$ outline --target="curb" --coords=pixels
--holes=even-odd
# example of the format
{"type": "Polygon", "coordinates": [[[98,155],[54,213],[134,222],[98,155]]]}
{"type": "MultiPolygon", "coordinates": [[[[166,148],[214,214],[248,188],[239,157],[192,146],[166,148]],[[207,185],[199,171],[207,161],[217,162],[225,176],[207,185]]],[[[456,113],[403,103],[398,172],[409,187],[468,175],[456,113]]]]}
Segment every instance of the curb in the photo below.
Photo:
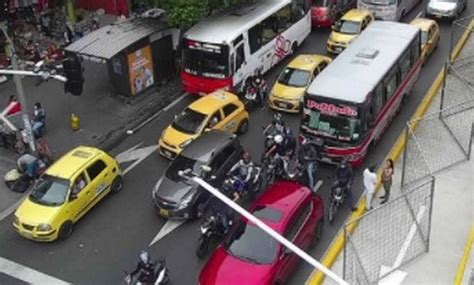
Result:
{"type": "MultiPolygon", "coordinates": [[[[443,67],[436,77],[430,88],[425,95],[412,116],[409,120],[414,120],[418,119],[424,115],[440,88],[444,79],[445,72],[445,68],[443,67]]],[[[332,242],[322,258],[321,262],[325,267],[330,268],[333,266],[337,258],[344,248],[345,240],[344,234],[340,229],[339,232],[332,242]]],[[[395,161],[399,158],[405,146],[406,140],[406,133],[402,132],[383,161],[387,160],[389,157],[395,161]]],[[[474,20],[471,20],[470,24],[456,45],[451,54],[451,59],[456,59],[460,53],[470,35],[470,31],[474,25],[474,20]]],[[[322,284],[325,278],[325,274],[318,270],[314,270],[304,284],[317,285],[322,284]]],[[[365,199],[361,196],[357,204],[357,210],[348,217],[347,221],[358,219],[365,213],[365,199]]],[[[356,229],[357,223],[353,223],[348,228],[348,232],[351,233],[356,229]]],[[[381,181],[379,178],[378,181],[375,193],[377,193],[381,187],[381,181]]],[[[414,131],[418,125],[418,120],[412,125],[414,131]]],[[[377,176],[380,177],[381,173],[381,168],[377,172],[377,176]]]]}
{"type": "Polygon", "coordinates": [[[464,278],[465,269],[467,264],[469,260],[471,249],[474,242],[474,225],[473,223],[464,251],[463,256],[458,267],[458,269],[455,278],[454,285],[461,285],[464,278]]]}

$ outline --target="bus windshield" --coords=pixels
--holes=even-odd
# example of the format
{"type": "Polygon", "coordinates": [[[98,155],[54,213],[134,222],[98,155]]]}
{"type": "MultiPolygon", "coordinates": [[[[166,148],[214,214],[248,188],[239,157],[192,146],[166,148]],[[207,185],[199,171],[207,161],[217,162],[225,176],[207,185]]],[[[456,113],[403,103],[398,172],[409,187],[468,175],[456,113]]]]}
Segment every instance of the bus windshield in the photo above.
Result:
{"type": "Polygon", "coordinates": [[[363,0],[364,3],[376,5],[384,5],[382,6],[389,5],[395,5],[397,2],[397,0],[363,0]]]}
{"type": "Polygon", "coordinates": [[[229,59],[227,46],[221,45],[200,43],[193,41],[187,40],[183,48],[183,65],[184,71],[194,75],[215,78],[224,78],[230,75],[228,65],[229,59]]]}
{"type": "Polygon", "coordinates": [[[352,107],[325,103],[318,103],[311,101],[306,103],[307,107],[311,104],[311,108],[305,109],[304,114],[303,128],[309,133],[335,139],[341,142],[357,142],[362,137],[361,130],[361,123],[356,108],[352,107]]]}

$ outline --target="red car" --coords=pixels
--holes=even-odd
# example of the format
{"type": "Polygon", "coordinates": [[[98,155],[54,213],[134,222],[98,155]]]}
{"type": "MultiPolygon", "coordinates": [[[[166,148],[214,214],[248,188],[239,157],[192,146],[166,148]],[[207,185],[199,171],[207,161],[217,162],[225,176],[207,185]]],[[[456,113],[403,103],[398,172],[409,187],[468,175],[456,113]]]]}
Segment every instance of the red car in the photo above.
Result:
{"type": "Polygon", "coordinates": [[[337,20],[338,16],[343,14],[350,9],[356,7],[356,0],[312,0],[311,12],[312,26],[315,27],[329,27],[337,20]]]}
{"type": "MultiPolygon", "coordinates": [[[[218,247],[202,270],[199,279],[199,285],[238,285],[242,284],[249,285],[269,285],[282,284],[290,276],[300,258],[287,249],[259,228],[242,217],[239,222],[235,224],[222,244],[218,247]]],[[[323,227],[323,203],[321,197],[313,194],[308,188],[294,182],[282,181],[274,184],[250,207],[250,212],[266,223],[273,229],[304,250],[308,249],[315,241],[321,238],[323,227]]]]}

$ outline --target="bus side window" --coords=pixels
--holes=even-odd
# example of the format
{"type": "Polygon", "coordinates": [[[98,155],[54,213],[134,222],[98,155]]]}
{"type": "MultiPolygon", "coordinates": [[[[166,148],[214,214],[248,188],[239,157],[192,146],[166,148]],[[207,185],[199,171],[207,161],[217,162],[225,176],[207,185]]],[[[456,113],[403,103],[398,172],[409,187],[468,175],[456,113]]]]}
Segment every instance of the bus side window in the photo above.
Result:
{"type": "Polygon", "coordinates": [[[373,111],[372,117],[370,121],[373,123],[374,122],[375,122],[378,115],[382,109],[384,105],[384,92],[383,84],[379,83],[373,92],[372,104],[371,108],[373,111]]]}
{"type": "Polygon", "coordinates": [[[420,56],[420,35],[412,44],[410,47],[410,54],[411,66],[413,66],[420,56]]]}
{"type": "Polygon", "coordinates": [[[387,102],[389,98],[393,95],[396,89],[397,85],[397,74],[395,69],[393,67],[387,74],[383,82],[385,87],[385,101],[387,102]]]}
{"type": "Polygon", "coordinates": [[[277,32],[280,33],[284,32],[287,29],[291,26],[291,7],[292,6],[288,5],[283,8],[279,10],[276,14],[277,18],[277,32]]]}
{"type": "Polygon", "coordinates": [[[410,61],[410,55],[409,50],[408,50],[404,52],[404,53],[401,57],[399,62],[400,68],[400,72],[402,79],[404,79],[409,71],[412,65],[410,61]]]}
{"type": "Polygon", "coordinates": [[[262,28],[261,24],[257,24],[248,31],[249,45],[250,49],[250,53],[252,54],[259,50],[262,45],[262,41],[261,36],[262,32],[262,28]]]}
{"type": "Polygon", "coordinates": [[[244,64],[245,60],[245,57],[244,46],[242,43],[236,50],[236,67],[235,69],[236,71],[240,69],[240,67],[244,64]]]}
{"type": "Polygon", "coordinates": [[[261,23],[263,28],[261,35],[262,39],[261,38],[262,44],[263,45],[264,45],[272,40],[276,37],[277,33],[277,18],[275,15],[271,15],[261,23]]]}

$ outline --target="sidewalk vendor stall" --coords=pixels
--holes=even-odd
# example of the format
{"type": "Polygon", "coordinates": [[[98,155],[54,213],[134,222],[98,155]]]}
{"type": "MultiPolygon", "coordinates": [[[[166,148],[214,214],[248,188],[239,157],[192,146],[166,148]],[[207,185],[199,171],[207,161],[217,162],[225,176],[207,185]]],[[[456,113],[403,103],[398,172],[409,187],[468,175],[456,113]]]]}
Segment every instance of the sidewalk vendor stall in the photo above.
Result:
{"type": "Polygon", "coordinates": [[[83,57],[87,60],[106,63],[108,68],[109,77],[116,93],[127,96],[135,96],[140,94],[154,86],[159,82],[167,80],[176,75],[175,66],[175,52],[179,39],[179,30],[171,27],[165,20],[153,18],[136,18],[120,22],[105,26],[93,32],[74,42],[65,48],[66,52],[74,53],[83,57]]]}

